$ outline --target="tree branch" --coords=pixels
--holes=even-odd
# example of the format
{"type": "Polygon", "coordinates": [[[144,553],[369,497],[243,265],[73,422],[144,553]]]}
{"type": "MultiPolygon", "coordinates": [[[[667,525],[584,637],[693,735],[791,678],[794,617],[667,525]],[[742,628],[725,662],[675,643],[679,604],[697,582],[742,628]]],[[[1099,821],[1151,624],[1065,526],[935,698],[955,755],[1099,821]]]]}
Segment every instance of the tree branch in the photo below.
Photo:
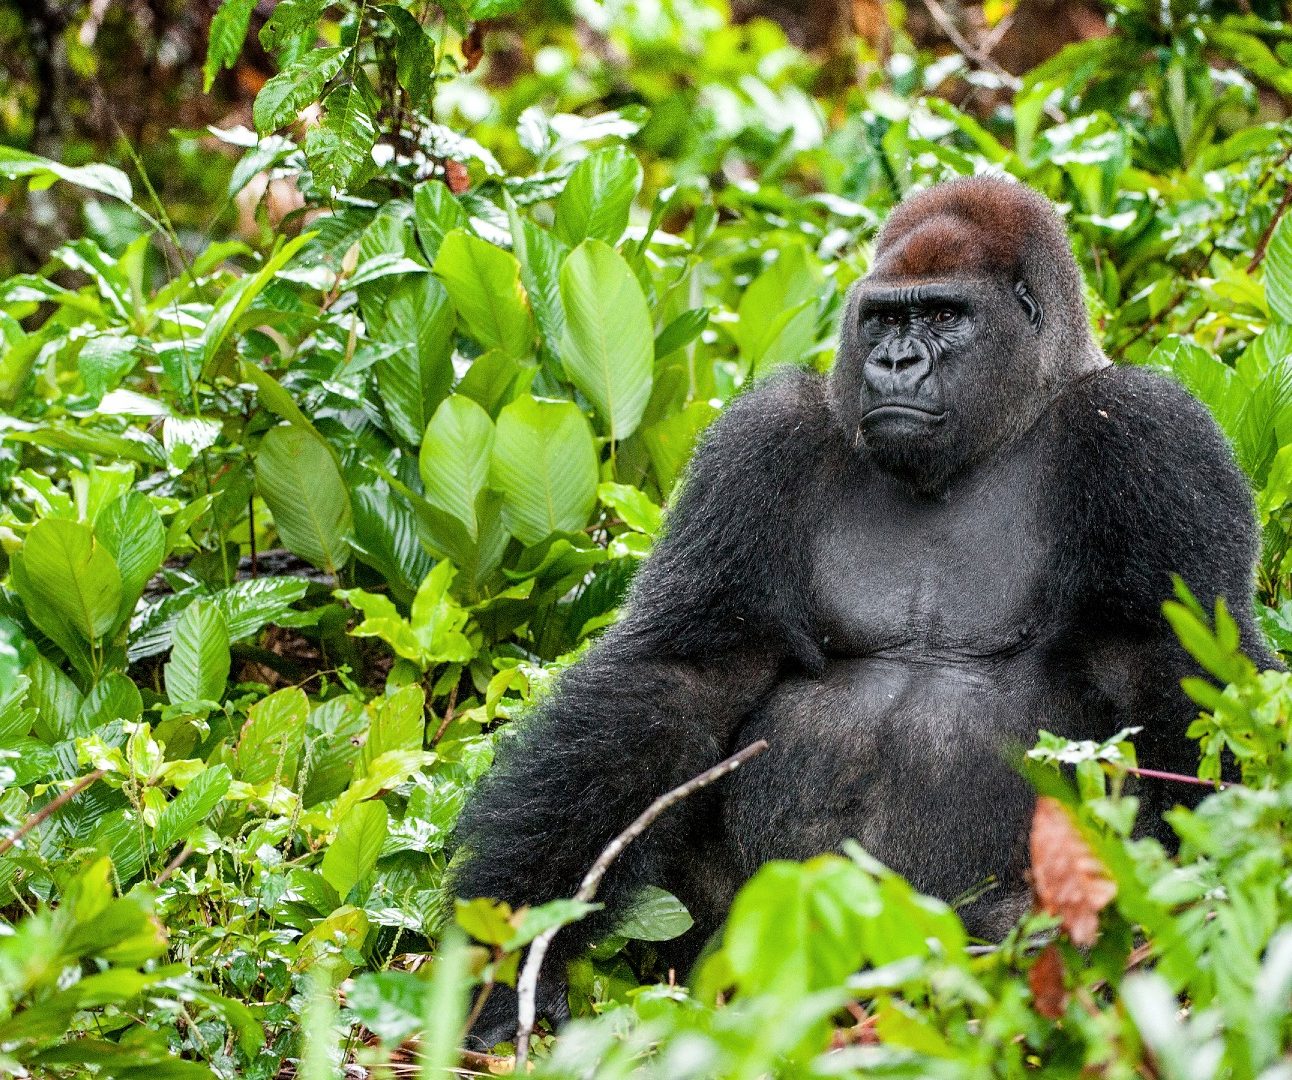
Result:
{"type": "Polygon", "coordinates": [[[1141,767],[1127,767],[1125,771],[1134,776],[1186,784],[1201,786],[1214,790],[1219,790],[1232,786],[1229,782],[1205,780],[1195,776],[1141,767]]]}
{"type": "Polygon", "coordinates": [[[10,836],[0,840],[0,855],[5,854],[17,844],[21,839],[69,802],[76,796],[88,788],[106,773],[106,769],[99,768],[79,780],[72,786],[64,791],[23,822],[16,832],[10,836]]]}
{"type": "MultiPolygon", "coordinates": [[[[658,797],[625,829],[607,845],[585,875],[573,899],[591,903],[605,874],[616,858],[666,810],[712,782],[730,773],[768,749],[768,742],[760,739],[692,779],[658,797]]],[[[548,948],[560,927],[540,933],[531,944],[517,984],[518,1004],[518,1021],[516,1044],[515,1072],[522,1075],[525,1071],[529,1042],[535,1020],[537,986],[542,963],[548,948]]]]}

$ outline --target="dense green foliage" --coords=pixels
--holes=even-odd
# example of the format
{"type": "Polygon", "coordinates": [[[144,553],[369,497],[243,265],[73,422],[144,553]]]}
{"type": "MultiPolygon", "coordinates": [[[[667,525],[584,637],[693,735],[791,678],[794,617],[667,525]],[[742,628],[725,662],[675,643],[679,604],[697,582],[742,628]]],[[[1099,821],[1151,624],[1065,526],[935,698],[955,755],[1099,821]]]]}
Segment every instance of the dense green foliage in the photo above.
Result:
{"type": "MultiPolygon", "coordinates": [[[[480,901],[454,909],[440,893],[454,818],[513,717],[613,618],[698,435],[739,388],[782,364],[830,365],[843,291],[864,270],[876,224],[904,192],[950,175],[992,169],[1014,174],[1064,204],[1100,336],[1115,359],[1170,371],[1213,410],[1253,483],[1264,533],[1258,614],[1276,646],[1292,650],[1292,126],[1292,27],[1235,6],[1124,1],[1111,12],[1113,34],[1074,45],[1025,77],[1008,105],[973,116],[931,92],[989,76],[915,49],[899,28],[886,61],[857,43],[851,72],[793,50],[770,22],[733,26],[709,0],[552,5],[521,27],[515,0],[388,4],[283,0],[258,34],[279,70],[258,92],[252,130],[217,130],[205,150],[230,199],[265,179],[300,196],[285,220],[262,206],[255,243],[177,230],[137,163],[68,165],[0,146],[0,181],[16,200],[54,184],[85,200],[85,235],[51,252],[43,271],[0,281],[0,1034],[0,1072],[40,1075],[275,1077],[290,1058],[308,1080],[338,1075],[342,1059],[378,1064],[420,1030],[427,1069],[454,1062],[470,984],[515,978],[519,950],[544,929],[585,910],[567,901],[516,914],[480,901]],[[528,63],[509,80],[485,78],[502,36],[528,63]],[[500,18],[477,73],[478,20],[500,18]]],[[[748,886],[690,988],[639,983],[655,942],[685,930],[689,917],[667,893],[649,893],[613,938],[570,970],[575,1026],[535,1049],[541,1076],[793,1076],[1287,1076],[1292,1037],[1292,680],[1255,670],[1237,651],[1232,621],[1180,597],[1168,613],[1213,681],[1194,681],[1201,776],[1215,777],[1222,748],[1239,757],[1243,782],[1173,815],[1180,853],[1131,837],[1133,731],[1101,747],[1042,740],[1029,765],[1038,786],[1060,800],[1117,889],[1093,949],[1035,946],[1060,920],[1034,914],[997,950],[971,949],[953,909],[917,894],[860,852],[768,867],[748,886]]],[[[210,28],[207,84],[243,52],[254,4],[225,0],[210,28]]]]}

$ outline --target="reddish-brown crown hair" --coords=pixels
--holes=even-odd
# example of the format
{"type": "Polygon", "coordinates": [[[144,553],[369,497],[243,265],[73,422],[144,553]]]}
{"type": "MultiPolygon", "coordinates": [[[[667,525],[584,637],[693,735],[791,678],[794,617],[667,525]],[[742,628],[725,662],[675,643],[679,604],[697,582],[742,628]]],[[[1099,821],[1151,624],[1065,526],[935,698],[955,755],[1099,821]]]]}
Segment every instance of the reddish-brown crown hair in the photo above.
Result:
{"type": "Polygon", "coordinates": [[[871,276],[888,279],[917,279],[969,273],[1023,276],[1030,256],[1048,253],[1066,253],[1070,250],[1062,227],[1049,201],[1020,183],[997,177],[983,177],[955,179],[909,198],[891,213],[879,237],[871,276]]]}

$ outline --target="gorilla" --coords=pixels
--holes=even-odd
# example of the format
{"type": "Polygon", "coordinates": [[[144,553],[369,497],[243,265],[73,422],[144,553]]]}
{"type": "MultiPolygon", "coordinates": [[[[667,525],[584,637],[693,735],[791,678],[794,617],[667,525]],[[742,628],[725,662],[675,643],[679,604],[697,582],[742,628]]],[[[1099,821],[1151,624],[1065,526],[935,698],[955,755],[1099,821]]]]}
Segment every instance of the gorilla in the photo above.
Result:
{"type": "MultiPolygon", "coordinates": [[[[810,858],[851,838],[918,888],[950,902],[986,882],[995,885],[960,910],[971,935],[998,939],[1026,908],[1027,833],[1035,798],[1008,753],[1033,744],[1041,727],[1074,739],[1105,739],[1125,726],[1142,725],[1136,751],[1145,767],[1194,773],[1198,754],[1185,733],[1196,712],[1179,685],[1195,669],[1160,612],[1178,573],[1205,606],[1224,596],[1251,656],[1270,663],[1252,620],[1257,535],[1249,489],[1212,417],[1176,383],[1147,369],[1112,366],[1092,337],[1078,268],[1052,204],[1017,182],[986,177],[957,180],[914,195],[891,213],[878,239],[871,272],[852,289],[840,326],[838,358],[829,377],[798,370],[759,383],[736,399],[703,439],[668,517],[664,536],[639,572],[624,616],[499,748],[499,760],[469,800],[457,832],[463,850],[450,883],[457,894],[531,905],[572,894],[601,849],[657,796],[761,737],[770,751],[664,815],[618,859],[600,889],[605,911],[560,933],[547,960],[539,1010],[563,1019],[562,963],[607,933],[644,884],[658,884],[681,898],[696,922],[667,958],[682,969],[720,924],[736,891],[766,860],[810,858]]],[[[505,1038],[514,1009],[497,990],[477,1034],[505,1038]]],[[[1176,793],[1140,787],[1150,812],[1160,812],[1176,793]]]]}

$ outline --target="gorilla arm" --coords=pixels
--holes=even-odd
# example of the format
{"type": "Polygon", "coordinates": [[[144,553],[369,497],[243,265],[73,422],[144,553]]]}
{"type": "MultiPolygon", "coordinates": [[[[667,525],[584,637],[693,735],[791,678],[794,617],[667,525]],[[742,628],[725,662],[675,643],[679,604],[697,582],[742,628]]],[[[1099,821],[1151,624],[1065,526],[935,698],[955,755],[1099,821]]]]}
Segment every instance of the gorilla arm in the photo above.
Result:
{"type": "MultiPolygon", "coordinates": [[[[730,745],[736,725],[788,663],[820,663],[802,626],[803,550],[796,494],[811,469],[813,437],[827,422],[810,405],[823,397],[814,378],[797,374],[769,381],[739,398],[712,427],[688,472],[681,498],[668,516],[665,536],[639,573],[624,620],[560,679],[552,692],[499,748],[499,759],[473,795],[458,826],[457,840],[467,850],[450,883],[457,896],[501,898],[516,907],[571,895],[602,849],[656,797],[739,749],[730,745]]],[[[608,910],[561,933],[550,961],[550,971],[608,930],[640,885],[665,880],[669,857],[683,849],[687,804],[671,809],[618,858],[597,896],[608,910]]]]}
{"type": "MultiPolygon", "coordinates": [[[[1114,707],[1117,723],[1144,727],[1135,740],[1141,766],[1194,775],[1198,762],[1196,745],[1182,736],[1198,711],[1179,686],[1181,678],[1201,674],[1197,664],[1184,651],[1162,614],[1162,602],[1173,598],[1172,574],[1178,574],[1208,613],[1221,595],[1239,627],[1244,650],[1261,667],[1277,666],[1253,620],[1253,570],[1259,540],[1248,482],[1235,463],[1229,445],[1207,410],[1172,380],[1144,369],[1108,368],[1077,385],[1069,395],[1070,421],[1080,446],[1072,459],[1089,463],[1087,474],[1075,479],[1077,512],[1084,521],[1074,532],[1085,552],[1075,554],[1070,564],[1085,564],[1071,584],[1087,593],[1079,619],[1106,641],[1091,657],[1094,679],[1114,707]]],[[[1154,793],[1167,807],[1185,794],[1175,787],[1154,793]]]]}

